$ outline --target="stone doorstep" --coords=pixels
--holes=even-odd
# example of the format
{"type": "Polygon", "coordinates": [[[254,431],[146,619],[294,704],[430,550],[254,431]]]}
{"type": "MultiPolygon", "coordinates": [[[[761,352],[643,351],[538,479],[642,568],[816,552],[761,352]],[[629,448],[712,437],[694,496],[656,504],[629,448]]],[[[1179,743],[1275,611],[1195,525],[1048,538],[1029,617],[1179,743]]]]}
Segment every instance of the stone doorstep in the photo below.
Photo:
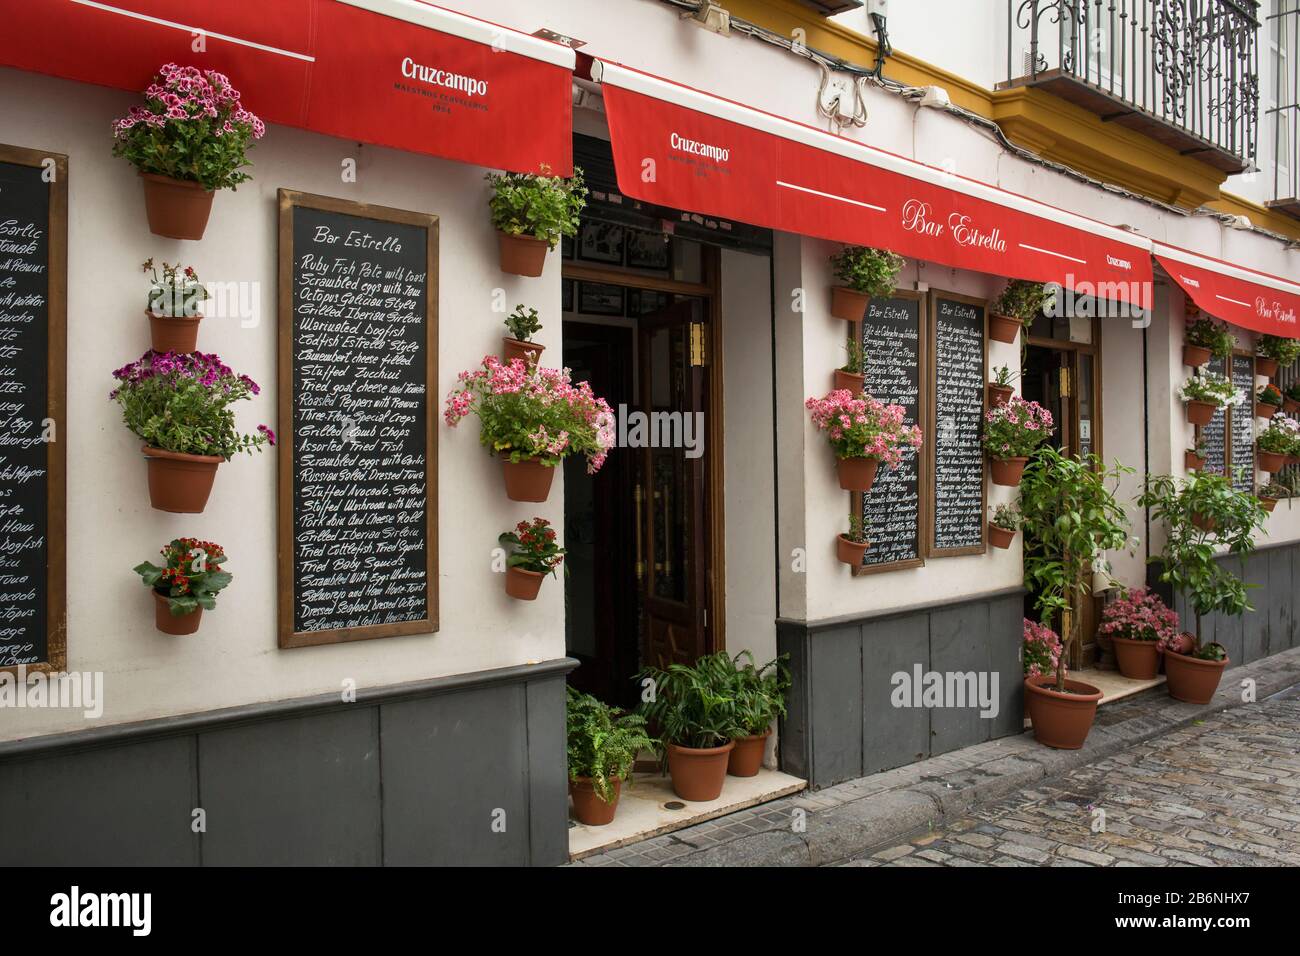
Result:
{"type": "MultiPolygon", "coordinates": [[[[1103,758],[1158,735],[1186,727],[1214,713],[1242,704],[1240,681],[1255,679],[1258,702],[1300,683],[1300,647],[1226,671],[1212,703],[1202,706],[1177,702],[1156,688],[1108,706],[1104,723],[1095,724],[1081,751],[1058,751],[1036,744],[1031,732],[975,745],[960,751],[961,760],[946,755],[809,793],[807,801],[831,805],[806,808],[806,832],[775,826],[673,858],[672,866],[802,866],[831,864],[896,844],[911,835],[960,816],[975,803],[995,800],[1027,788],[1042,779],[1103,758]]],[[[802,798],[786,798],[767,805],[771,809],[793,813],[802,798]]],[[[676,838],[690,844],[692,828],[677,831],[676,838]]]]}

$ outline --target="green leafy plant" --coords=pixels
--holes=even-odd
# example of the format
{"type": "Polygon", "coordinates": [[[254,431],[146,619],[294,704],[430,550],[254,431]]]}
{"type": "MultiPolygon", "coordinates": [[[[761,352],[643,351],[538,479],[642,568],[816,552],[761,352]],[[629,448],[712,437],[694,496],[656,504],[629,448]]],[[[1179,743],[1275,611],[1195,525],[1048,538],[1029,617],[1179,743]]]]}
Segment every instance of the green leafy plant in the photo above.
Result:
{"type": "Polygon", "coordinates": [[[1049,626],[1054,615],[1062,612],[1068,621],[1056,674],[1056,690],[1065,692],[1065,663],[1070,646],[1080,638],[1082,616],[1072,612],[1077,602],[1092,594],[1093,566],[1103,552],[1128,547],[1127,516],[1108,483],[1118,484],[1123,475],[1134,471],[1118,463],[1107,471],[1095,455],[1066,457],[1050,446],[1040,449],[1027,466],[1020,485],[1022,522],[1025,543],[1024,572],[1026,586],[1031,589],[1041,623],[1049,626]]]}
{"type": "Polygon", "coordinates": [[[1288,386],[1285,391],[1285,396],[1294,401],[1300,401],[1300,379],[1288,386]]]}
{"type": "Polygon", "coordinates": [[[192,538],[177,538],[159,550],[165,560],[161,566],[145,561],[132,570],[140,575],[145,585],[168,599],[169,613],[173,616],[182,616],[193,612],[199,608],[214,610],[216,595],[232,582],[233,576],[219,567],[228,559],[223,549],[217,544],[192,538]]]}
{"type": "Polygon", "coordinates": [[[1256,395],[1257,402],[1270,405],[1276,408],[1282,407],[1284,401],[1282,391],[1275,385],[1269,383],[1259,389],[1256,395]]]}
{"type": "Polygon", "coordinates": [[[1245,400],[1245,393],[1224,376],[1206,372],[1202,374],[1189,377],[1178,390],[1179,398],[1185,402],[1194,401],[1205,402],[1221,407],[1239,404],[1245,400]]]}
{"type": "Polygon", "coordinates": [[[1274,479],[1259,489],[1257,496],[1261,498],[1268,498],[1277,500],[1292,497],[1294,494],[1294,489],[1286,483],[1274,479]]]}
{"type": "Polygon", "coordinates": [[[1025,400],[1019,396],[1013,395],[1002,405],[991,408],[985,413],[984,449],[992,458],[999,459],[1029,456],[1053,434],[1054,424],[1050,411],[1035,402],[1025,400]]]}
{"type": "Polygon", "coordinates": [[[1284,455],[1300,455],[1300,422],[1285,415],[1277,415],[1270,420],[1269,425],[1258,433],[1256,440],[1259,450],[1266,452],[1284,455]]]}
{"type": "Polygon", "coordinates": [[[200,304],[209,297],[206,289],[199,280],[197,273],[191,265],[183,267],[178,263],[174,265],[162,261],[161,276],[151,257],[142,264],[142,271],[152,274],[146,309],[156,317],[195,317],[200,304]]]}
{"type": "Polygon", "coordinates": [[[833,271],[837,279],[856,292],[873,297],[889,296],[894,290],[897,277],[906,262],[902,257],[888,250],[861,246],[847,246],[830,258],[833,271]]]}
{"type": "Polygon", "coordinates": [[[667,743],[699,749],[721,746],[738,737],[748,735],[738,709],[736,667],[724,651],[701,657],[692,665],[674,663],[665,668],[647,667],[638,676],[639,680],[653,682],[649,685],[650,697],[642,704],[641,711],[660,733],[660,754],[667,743]]]}
{"type": "Polygon", "coordinates": [[[535,517],[532,522],[520,521],[513,532],[503,532],[498,539],[499,543],[509,550],[506,562],[507,566],[544,574],[554,574],[555,569],[562,563],[566,550],[557,544],[557,534],[546,519],[535,517]]]}
{"type": "Polygon", "coordinates": [[[489,202],[492,225],[498,230],[509,235],[530,237],[545,241],[552,250],[562,237],[577,235],[581,211],[585,208],[587,193],[582,170],[576,166],[571,180],[550,175],[550,167],[542,164],[540,173],[490,173],[485,177],[493,189],[489,202]]]}
{"type": "Polygon", "coordinates": [[[1048,307],[1054,297],[1052,292],[1045,284],[1012,278],[990,307],[994,313],[1019,319],[1023,326],[1028,327],[1048,307]]]}
{"type": "Polygon", "coordinates": [[[589,778],[596,794],[607,804],[614,799],[614,781],[630,778],[638,753],[656,748],[659,743],[647,733],[645,716],[635,713],[625,713],[569,686],[566,713],[568,774],[570,779],[589,778]]]}
{"type": "Polygon", "coordinates": [[[1022,521],[1022,515],[1015,504],[999,504],[993,511],[990,521],[995,527],[1012,532],[1017,532],[1021,529],[1022,521]]]}
{"type": "Polygon", "coordinates": [[[787,713],[785,695],[792,683],[788,665],[788,655],[783,655],[759,667],[755,665],[751,651],[741,651],[733,660],[736,707],[736,717],[746,737],[765,733],[773,721],[785,717],[787,713]]]}
{"type": "Polygon", "coordinates": [[[1215,611],[1236,616],[1253,609],[1248,600],[1248,585],[1216,559],[1217,546],[1225,544],[1230,554],[1246,554],[1254,548],[1254,534],[1263,528],[1267,514],[1254,496],[1236,491],[1227,477],[1208,473],[1198,473],[1180,482],[1169,476],[1149,476],[1137,503],[1149,509],[1152,519],[1166,523],[1167,536],[1160,556],[1151,560],[1161,562],[1160,580],[1172,585],[1189,599],[1195,615],[1194,656],[1212,660],[1222,660],[1222,648],[1215,644],[1208,649],[1202,645],[1202,617],[1215,611]]]}
{"type": "Polygon", "coordinates": [[[1264,333],[1258,341],[1256,350],[1258,355],[1276,360],[1281,368],[1286,368],[1293,364],[1300,356],[1300,339],[1288,338],[1264,333]]]}
{"type": "Polygon", "coordinates": [[[994,375],[993,384],[1002,387],[1009,387],[1021,376],[1019,371],[1013,372],[1008,366],[1004,365],[994,369],[994,375]]]}
{"type": "Polygon", "coordinates": [[[538,311],[532,307],[525,310],[525,306],[521,304],[504,320],[511,338],[521,342],[532,342],[532,336],[541,330],[542,326],[538,318],[538,311]]]}
{"type": "Polygon", "coordinates": [[[1209,350],[1213,357],[1229,359],[1237,345],[1237,341],[1225,324],[1208,317],[1201,317],[1187,324],[1185,337],[1188,344],[1209,350]]]}
{"type": "Polygon", "coordinates": [[[848,518],[849,524],[849,531],[843,536],[849,541],[856,544],[870,544],[869,540],[867,536],[867,527],[862,515],[855,510],[849,512],[848,518]]]}
{"type": "Polygon", "coordinates": [[[844,348],[847,355],[847,361],[839,370],[843,372],[853,374],[863,374],[865,353],[861,342],[851,333],[844,348]]]}

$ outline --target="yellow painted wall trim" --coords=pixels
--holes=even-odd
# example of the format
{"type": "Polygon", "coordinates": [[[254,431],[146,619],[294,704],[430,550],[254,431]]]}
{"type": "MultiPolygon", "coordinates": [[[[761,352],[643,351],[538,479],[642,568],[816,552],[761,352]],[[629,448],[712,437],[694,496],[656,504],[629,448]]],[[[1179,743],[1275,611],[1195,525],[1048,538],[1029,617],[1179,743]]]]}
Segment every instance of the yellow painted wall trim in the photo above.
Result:
{"type": "Polygon", "coordinates": [[[1247,215],[1253,224],[1300,241],[1300,221],[1287,215],[1277,212],[1250,200],[1227,193],[1222,193],[1218,199],[1206,204],[1213,210],[1233,215],[1247,215]]]}

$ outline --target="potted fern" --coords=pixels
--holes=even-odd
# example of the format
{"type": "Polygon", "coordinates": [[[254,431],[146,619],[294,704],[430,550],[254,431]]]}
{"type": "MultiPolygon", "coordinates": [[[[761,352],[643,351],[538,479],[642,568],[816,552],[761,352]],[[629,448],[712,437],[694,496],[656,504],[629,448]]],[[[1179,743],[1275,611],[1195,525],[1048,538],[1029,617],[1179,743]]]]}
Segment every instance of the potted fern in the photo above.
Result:
{"type": "Polygon", "coordinates": [[[493,190],[489,203],[492,224],[498,233],[500,266],[505,273],[533,277],[541,276],[547,254],[562,238],[576,236],[587,193],[581,168],[575,167],[573,177],[567,180],[550,174],[550,167],[542,165],[539,173],[489,173],[486,178],[493,190]]]}
{"type": "Polygon", "coordinates": [[[512,360],[517,358],[523,360],[530,367],[535,366],[545,347],[532,341],[532,337],[542,329],[537,310],[520,304],[504,321],[510,336],[503,337],[503,364],[509,365],[512,360]]]}
{"type": "Polygon", "coordinates": [[[888,296],[894,291],[897,276],[906,262],[903,258],[888,250],[859,246],[847,246],[830,259],[835,277],[845,284],[832,286],[831,312],[834,317],[853,322],[861,322],[872,298],[888,296]]]}
{"type": "Polygon", "coordinates": [[[766,744],[773,723],[786,715],[785,695],[791,683],[786,654],[760,667],[755,666],[751,651],[742,651],[733,659],[736,714],[741,730],[729,757],[727,771],[730,776],[754,777],[761,767],[766,744]]]}
{"type": "Polygon", "coordinates": [[[1009,549],[1021,525],[1021,515],[1014,504],[998,504],[994,510],[989,522],[988,529],[990,543],[995,547],[1001,549],[1009,549]]]}
{"type": "Polygon", "coordinates": [[[834,390],[847,390],[856,395],[862,394],[865,387],[864,360],[864,351],[861,343],[851,332],[845,350],[847,354],[847,362],[834,372],[833,385],[834,390]]]}
{"type": "Polygon", "coordinates": [[[1188,378],[1179,389],[1178,396],[1186,405],[1186,416],[1189,423],[1198,426],[1209,425],[1219,408],[1238,404],[1245,400],[1245,395],[1226,377],[1206,372],[1188,378]]]}
{"type": "Polygon", "coordinates": [[[1053,295],[1044,284],[1020,279],[1012,279],[993,303],[990,310],[989,335],[993,340],[1013,344],[1022,328],[1027,329],[1049,304],[1053,295]]]}
{"type": "Polygon", "coordinates": [[[640,714],[629,714],[578,691],[570,685],[567,689],[566,723],[569,791],[573,801],[573,814],[578,823],[591,826],[607,825],[614,820],[623,781],[630,779],[637,756],[641,751],[653,749],[657,743],[647,732],[645,718],[640,714]]]}
{"type": "Polygon", "coordinates": [[[1276,375],[1279,369],[1291,366],[1300,356],[1300,340],[1267,334],[1263,334],[1257,343],[1256,373],[1271,378],[1276,375]]]}
{"type": "Polygon", "coordinates": [[[841,533],[836,537],[837,559],[851,567],[861,567],[866,552],[870,547],[870,542],[866,535],[865,523],[861,514],[856,511],[851,511],[849,515],[849,530],[847,534],[841,533]]]}
{"type": "Polygon", "coordinates": [[[1228,360],[1236,346],[1236,339],[1228,330],[1226,324],[1218,322],[1208,317],[1202,317],[1187,323],[1183,353],[1184,364],[1190,367],[1201,367],[1215,357],[1228,360]]]}
{"type": "Polygon", "coordinates": [[[996,407],[1004,405],[1008,402],[1014,392],[1013,383],[1019,376],[1018,372],[1013,373],[1008,366],[1004,365],[994,369],[994,380],[987,384],[988,395],[990,407],[996,407]]]}

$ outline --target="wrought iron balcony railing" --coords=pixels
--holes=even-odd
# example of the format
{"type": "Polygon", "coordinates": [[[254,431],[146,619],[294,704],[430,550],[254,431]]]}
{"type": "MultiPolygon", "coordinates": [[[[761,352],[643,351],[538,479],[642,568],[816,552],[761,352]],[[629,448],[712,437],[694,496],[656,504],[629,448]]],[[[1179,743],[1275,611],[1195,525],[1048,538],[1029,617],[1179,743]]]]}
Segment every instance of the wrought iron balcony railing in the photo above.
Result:
{"type": "Polygon", "coordinates": [[[1271,140],[1272,172],[1272,199],[1267,205],[1290,215],[1300,217],[1300,146],[1297,142],[1297,134],[1300,123],[1300,0],[1275,0],[1264,25],[1269,45],[1269,70],[1265,80],[1267,104],[1264,114],[1265,136],[1271,140]]]}
{"type": "Polygon", "coordinates": [[[1033,86],[1043,88],[1110,121],[1129,127],[1228,173],[1238,173],[1254,165],[1260,99],[1257,40],[1260,29],[1257,0],[1008,0],[1007,82],[999,87],[1033,86]]]}

